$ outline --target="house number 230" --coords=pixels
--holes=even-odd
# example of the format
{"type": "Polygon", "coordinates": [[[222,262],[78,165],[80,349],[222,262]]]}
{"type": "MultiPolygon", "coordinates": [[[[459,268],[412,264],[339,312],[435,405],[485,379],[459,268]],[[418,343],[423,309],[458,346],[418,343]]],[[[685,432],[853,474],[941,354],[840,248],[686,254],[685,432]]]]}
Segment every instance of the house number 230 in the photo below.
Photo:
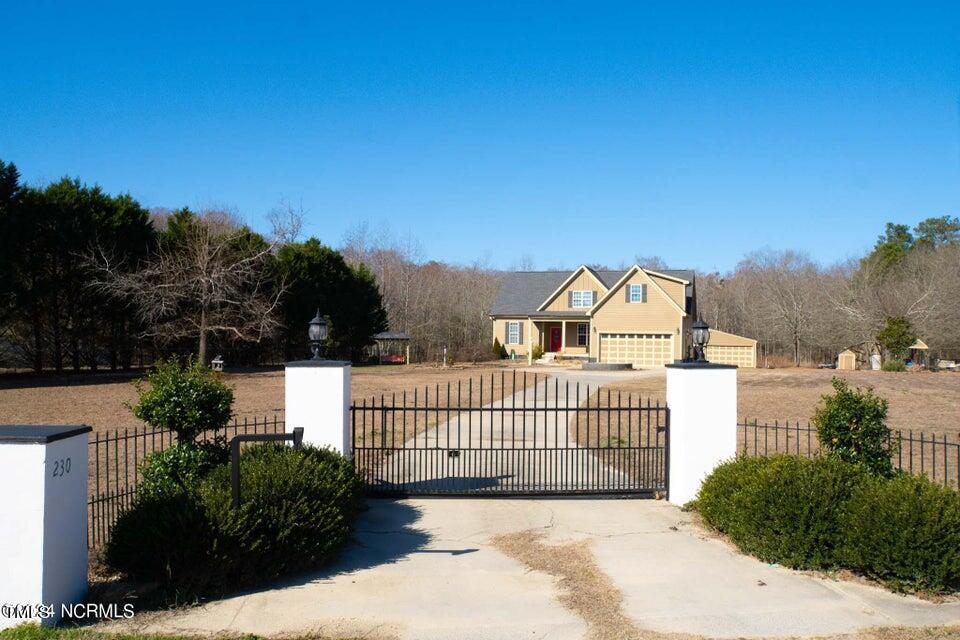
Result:
{"type": "Polygon", "coordinates": [[[71,458],[67,458],[63,459],[54,460],[53,477],[61,477],[70,473],[71,467],[71,458]]]}

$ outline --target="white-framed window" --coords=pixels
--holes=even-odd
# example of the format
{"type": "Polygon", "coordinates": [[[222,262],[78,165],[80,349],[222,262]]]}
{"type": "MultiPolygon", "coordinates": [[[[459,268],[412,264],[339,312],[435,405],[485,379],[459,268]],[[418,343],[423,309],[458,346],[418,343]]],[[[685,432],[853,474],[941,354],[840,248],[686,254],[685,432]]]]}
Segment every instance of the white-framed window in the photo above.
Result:
{"type": "Polygon", "coordinates": [[[643,284],[629,284],[629,303],[643,303],[643,284]]]}
{"type": "Polygon", "coordinates": [[[576,290],[571,291],[570,302],[570,308],[590,308],[593,304],[593,291],[587,290],[580,291],[576,290]]]}
{"type": "Polygon", "coordinates": [[[589,327],[588,323],[577,323],[577,346],[587,346],[588,344],[589,327]]]}
{"type": "Polygon", "coordinates": [[[518,321],[509,321],[507,324],[506,340],[507,344],[515,345],[520,344],[521,328],[521,323],[518,321]]]}

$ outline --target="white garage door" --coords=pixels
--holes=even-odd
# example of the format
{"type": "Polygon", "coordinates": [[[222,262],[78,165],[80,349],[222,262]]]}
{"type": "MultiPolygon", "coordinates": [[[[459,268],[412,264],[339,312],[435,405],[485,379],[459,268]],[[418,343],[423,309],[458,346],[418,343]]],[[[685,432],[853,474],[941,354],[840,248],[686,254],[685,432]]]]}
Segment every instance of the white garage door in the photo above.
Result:
{"type": "Polygon", "coordinates": [[[756,368],[756,350],[754,347],[740,346],[712,346],[708,344],[705,349],[705,355],[708,361],[717,363],[735,365],[741,368],[756,368]]]}
{"type": "Polygon", "coordinates": [[[672,336],[668,334],[620,334],[606,333],[600,335],[600,362],[607,363],[630,363],[638,367],[653,367],[663,365],[674,361],[672,336]]]}

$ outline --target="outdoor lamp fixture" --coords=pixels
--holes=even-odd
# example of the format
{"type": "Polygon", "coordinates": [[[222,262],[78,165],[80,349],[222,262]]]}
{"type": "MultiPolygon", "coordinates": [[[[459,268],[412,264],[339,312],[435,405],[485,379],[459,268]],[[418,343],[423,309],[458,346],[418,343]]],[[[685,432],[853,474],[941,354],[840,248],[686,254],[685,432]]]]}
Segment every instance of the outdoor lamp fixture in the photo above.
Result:
{"type": "Polygon", "coordinates": [[[327,338],[328,334],[328,322],[325,317],[321,317],[318,309],[316,315],[309,323],[308,335],[313,355],[313,360],[322,360],[323,345],[327,338]]]}
{"type": "Polygon", "coordinates": [[[704,349],[709,340],[709,326],[701,317],[692,325],[693,359],[696,362],[706,362],[705,353],[704,349]]]}

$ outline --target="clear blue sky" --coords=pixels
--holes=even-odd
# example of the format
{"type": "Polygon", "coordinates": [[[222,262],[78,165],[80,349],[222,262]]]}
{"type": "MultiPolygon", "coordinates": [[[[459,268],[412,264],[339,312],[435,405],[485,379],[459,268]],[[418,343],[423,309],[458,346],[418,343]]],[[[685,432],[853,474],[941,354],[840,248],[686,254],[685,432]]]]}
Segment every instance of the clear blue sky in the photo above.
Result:
{"type": "Polygon", "coordinates": [[[960,10],[958,4],[792,3],[740,4],[505,2],[306,3],[281,7],[259,4],[97,2],[51,3],[0,0],[0,158],[16,162],[27,182],[38,183],[70,174],[111,191],[129,191],[146,206],[231,205],[256,227],[281,197],[308,209],[307,231],[336,246],[349,226],[363,220],[421,240],[427,257],[458,262],[486,259],[492,266],[509,267],[527,254],[538,268],[585,262],[619,263],[639,254],[660,254],[671,266],[728,269],[751,248],[798,248],[827,263],[866,250],[888,219],[912,223],[927,216],[960,213],[960,10]]]}

